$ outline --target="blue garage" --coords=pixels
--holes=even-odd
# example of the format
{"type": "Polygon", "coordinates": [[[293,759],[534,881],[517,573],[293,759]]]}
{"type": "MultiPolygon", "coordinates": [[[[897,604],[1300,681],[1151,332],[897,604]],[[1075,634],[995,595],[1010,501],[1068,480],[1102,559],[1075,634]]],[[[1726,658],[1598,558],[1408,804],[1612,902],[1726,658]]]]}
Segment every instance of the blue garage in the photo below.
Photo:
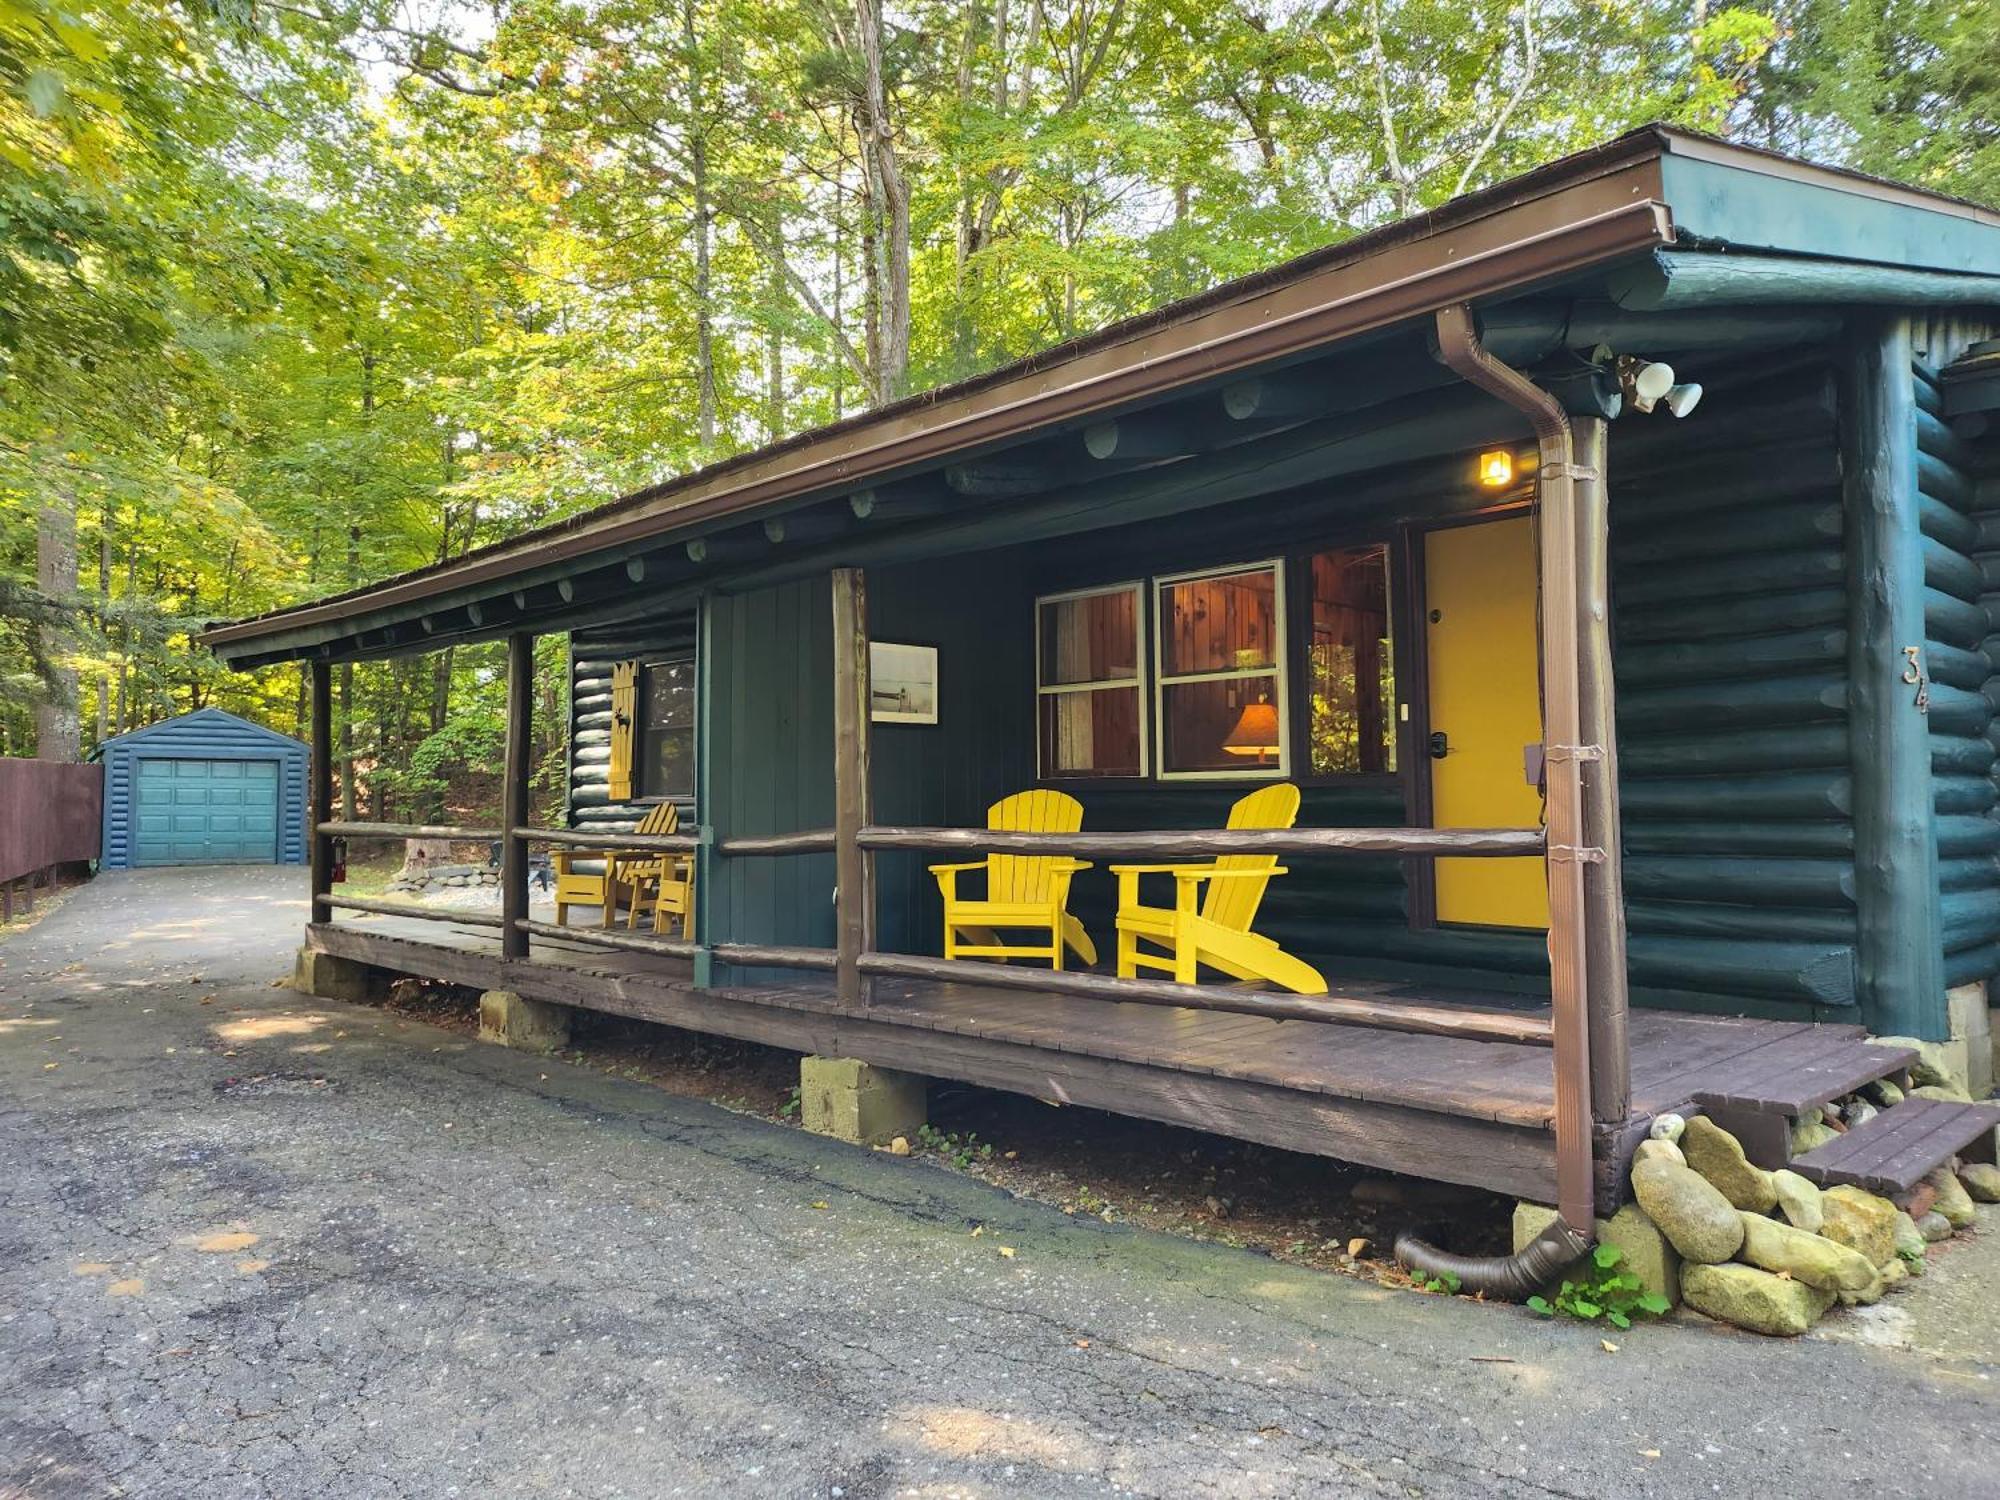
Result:
{"type": "Polygon", "coordinates": [[[306,744],[211,706],[107,740],[97,752],[105,767],[102,868],[123,868],[194,864],[303,863],[306,857],[305,794],[309,750],[306,744]]]}

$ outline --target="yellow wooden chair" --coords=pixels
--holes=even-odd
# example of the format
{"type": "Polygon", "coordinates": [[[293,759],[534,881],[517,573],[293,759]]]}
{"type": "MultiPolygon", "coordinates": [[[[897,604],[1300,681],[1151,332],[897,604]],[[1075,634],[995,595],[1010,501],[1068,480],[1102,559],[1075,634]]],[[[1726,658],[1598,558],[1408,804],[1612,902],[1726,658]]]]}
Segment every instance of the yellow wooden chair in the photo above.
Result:
{"type": "MultiPolygon", "coordinates": [[[[611,927],[620,893],[616,887],[621,861],[634,862],[642,858],[615,850],[557,849],[551,853],[557,925],[566,925],[569,905],[593,905],[601,908],[600,926],[611,927]]],[[[666,835],[678,829],[678,809],[673,803],[660,803],[651,808],[642,818],[634,831],[643,835],[666,835]]]]}
{"type": "MultiPolygon", "coordinates": [[[[1080,922],[1065,909],[1073,874],[1090,867],[1089,862],[1069,857],[994,853],[979,861],[929,866],[939,883],[944,903],[944,957],[949,958],[1046,958],[1057,971],[1063,968],[1065,947],[1073,949],[1085,964],[1096,964],[1098,953],[1080,922]],[[958,894],[958,876],[973,871],[985,871],[984,899],[963,899],[958,894]],[[1026,930],[1043,937],[1036,943],[1003,942],[1001,933],[1026,930]]],[[[988,829],[1044,833],[1075,833],[1082,827],[1083,807],[1075,798],[1061,792],[1038,790],[1014,794],[989,807],[988,829]]]]}
{"type": "MultiPolygon", "coordinates": [[[[670,919],[679,918],[683,940],[692,941],[694,920],[693,891],[693,857],[690,853],[632,858],[618,856],[614,873],[613,900],[628,900],[628,928],[636,928],[641,912],[650,908],[654,933],[665,933],[670,919]]],[[[673,804],[662,804],[672,816],[665,818],[661,827],[641,831],[672,834],[678,831],[678,813],[673,804]]]]}
{"type": "MultiPolygon", "coordinates": [[[[1275,941],[1250,930],[1271,877],[1287,873],[1274,855],[1224,855],[1207,865],[1113,865],[1120,886],[1116,921],[1119,977],[1136,978],[1142,968],[1163,971],[1180,983],[1195,983],[1202,964],[1245,981],[1272,983],[1302,994],[1326,994],[1327,982],[1314,968],[1284,951],[1275,941]],[[1168,874],[1176,880],[1175,901],[1171,909],[1141,905],[1139,888],[1141,875],[1168,874]],[[1165,950],[1163,955],[1146,952],[1143,943],[1165,950]]],[[[1300,804],[1299,789],[1282,782],[1251,793],[1234,803],[1226,826],[1232,829],[1281,829],[1293,826],[1300,804]]]]}

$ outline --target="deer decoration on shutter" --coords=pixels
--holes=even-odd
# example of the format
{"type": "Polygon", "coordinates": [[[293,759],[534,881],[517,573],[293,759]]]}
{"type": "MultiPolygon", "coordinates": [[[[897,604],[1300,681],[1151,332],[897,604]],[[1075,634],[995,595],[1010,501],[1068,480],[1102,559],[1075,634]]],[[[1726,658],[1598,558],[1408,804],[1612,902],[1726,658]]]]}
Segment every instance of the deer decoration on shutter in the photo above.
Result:
{"type": "Polygon", "coordinates": [[[611,679],[612,720],[608,772],[608,797],[613,802],[630,801],[634,794],[633,777],[637,696],[638,662],[619,662],[613,667],[611,679]]]}

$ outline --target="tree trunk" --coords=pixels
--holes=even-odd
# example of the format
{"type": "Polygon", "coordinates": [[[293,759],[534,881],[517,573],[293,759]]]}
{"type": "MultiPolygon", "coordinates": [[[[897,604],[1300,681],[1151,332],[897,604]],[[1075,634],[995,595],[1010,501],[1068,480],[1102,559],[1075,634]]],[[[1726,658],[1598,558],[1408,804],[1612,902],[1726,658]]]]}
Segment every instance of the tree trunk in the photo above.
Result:
{"type": "Polygon", "coordinates": [[[76,543],[76,501],[73,478],[63,468],[56,493],[40,510],[37,522],[37,586],[51,612],[40,627],[40,649],[46,665],[46,693],[36,707],[37,754],[40,759],[67,762],[79,761],[81,750],[77,697],[77,672],[68,664],[73,652],[72,629],[78,582],[76,543]]]}
{"type": "Polygon", "coordinates": [[[784,216],[782,207],[773,204],[771,238],[775,256],[768,270],[767,295],[771,302],[766,324],[766,367],[765,424],[767,441],[776,441],[784,435],[786,401],[783,329],[778,318],[788,292],[784,244],[784,216]]]}
{"type": "MultiPolygon", "coordinates": [[[[113,564],[113,511],[107,501],[101,509],[97,569],[98,602],[97,625],[101,651],[108,647],[110,632],[111,571],[113,564]]],[[[110,737],[110,715],[112,684],[108,663],[98,674],[96,702],[96,743],[100,745],[110,737]]]]}
{"type": "Polygon", "coordinates": [[[876,342],[872,357],[877,405],[897,400],[907,385],[910,337],[910,213],[908,193],[902,179],[886,87],[881,0],[856,0],[857,26],[865,77],[865,94],[861,115],[863,158],[875,219],[876,342]]]}
{"type": "MultiPolygon", "coordinates": [[[[353,711],[354,664],[348,661],[341,663],[338,676],[338,721],[340,818],[345,821],[353,821],[356,815],[353,711]]],[[[351,524],[348,529],[347,570],[347,586],[351,588],[358,582],[360,528],[351,524]]]]}
{"type": "Polygon", "coordinates": [[[682,0],[683,41],[687,51],[687,84],[689,164],[694,201],[695,256],[694,287],[696,334],[698,439],[705,458],[712,453],[717,441],[718,403],[714,361],[714,319],[712,262],[713,216],[706,132],[705,79],[693,0],[682,0]]]}

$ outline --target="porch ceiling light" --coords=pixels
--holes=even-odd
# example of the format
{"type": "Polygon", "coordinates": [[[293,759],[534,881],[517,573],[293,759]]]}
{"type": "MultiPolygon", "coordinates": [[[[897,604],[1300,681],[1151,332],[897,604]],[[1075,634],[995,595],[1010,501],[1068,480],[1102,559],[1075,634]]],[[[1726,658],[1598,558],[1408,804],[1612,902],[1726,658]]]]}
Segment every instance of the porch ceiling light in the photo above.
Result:
{"type": "Polygon", "coordinates": [[[1504,488],[1513,482],[1515,475],[1515,467],[1512,453],[1506,449],[1483,451],[1478,458],[1478,477],[1481,485],[1490,488],[1504,488]]]}

